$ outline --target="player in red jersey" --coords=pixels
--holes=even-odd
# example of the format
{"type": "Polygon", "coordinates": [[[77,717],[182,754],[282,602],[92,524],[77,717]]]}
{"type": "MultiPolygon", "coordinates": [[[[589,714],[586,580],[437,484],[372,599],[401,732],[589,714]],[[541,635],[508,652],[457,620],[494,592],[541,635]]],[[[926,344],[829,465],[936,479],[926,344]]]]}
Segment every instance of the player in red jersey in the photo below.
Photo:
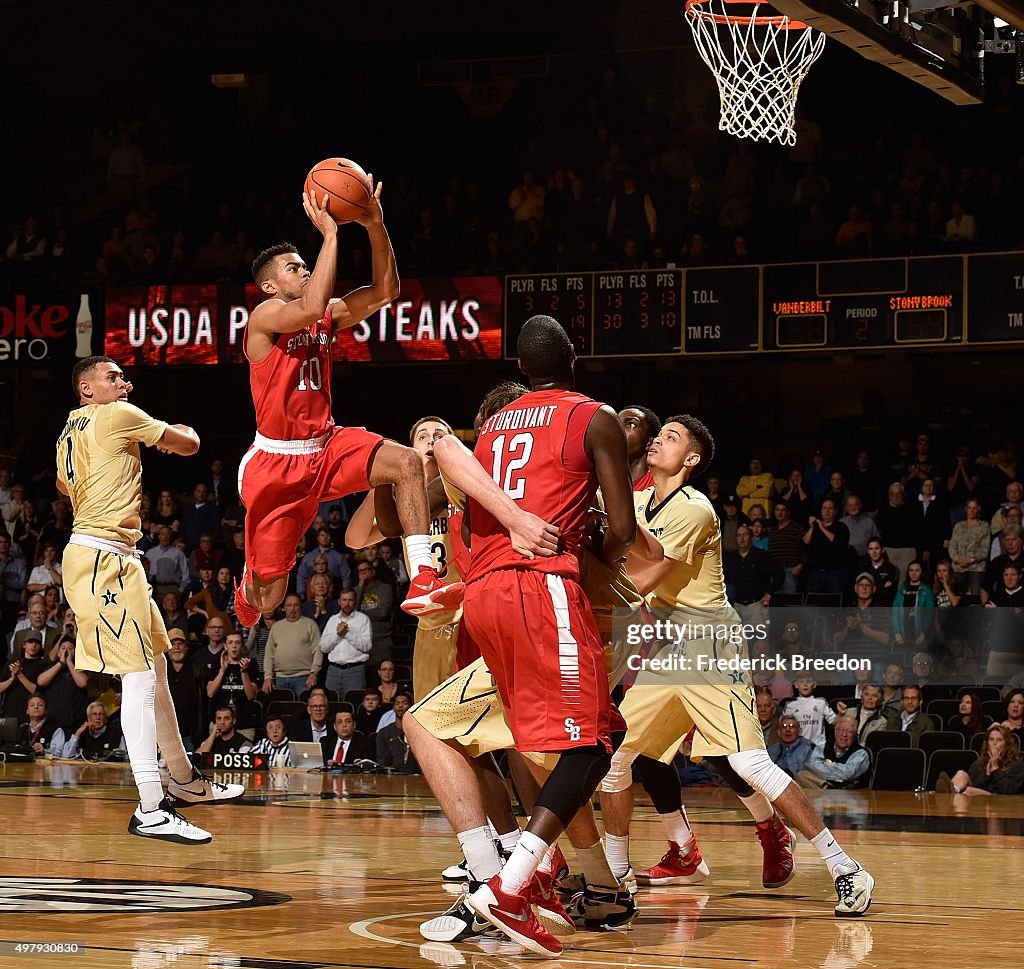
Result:
{"type": "Polygon", "coordinates": [[[416,451],[362,428],[335,427],[331,407],[332,341],[337,329],[349,327],[384,307],[399,294],[399,276],[379,203],[381,188],[379,183],[359,221],[367,229],[372,249],[373,282],[339,299],[331,299],[337,269],[337,225],[328,212],[326,194],[322,206],[303,193],[303,208],[324,239],[312,274],[293,246],[283,243],[264,250],[254,259],[253,276],[267,299],[253,310],[244,335],[244,351],[250,363],[250,379],[258,432],[238,471],[239,493],[247,509],[245,524],[246,569],[236,593],[236,615],[243,626],[254,627],[262,612],[275,608],[284,596],[297,542],[313,520],[320,502],[385,484],[394,486],[396,506],[406,535],[412,580],[403,609],[415,615],[445,607],[452,596],[461,597],[461,585],[443,586],[431,565],[428,511],[423,463],[416,451]]]}
{"type": "Polygon", "coordinates": [[[626,433],[628,457],[634,492],[642,491],[653,485],[653,478],[647,466],[647,452],[650,445],[661,429],[661,421],[651,409],[641,405],[631,405],[620,410],[618,415],[626,433]]]}
{"type": "Polygon", "coordinates": [[[563,947],[537,920],[530,906],[530,885],[541,860],[576,814],[589,801],[610,764],[610,702],[603,642],[579,582],[579,559],[588,513],[600,484],[608,517],[596,550],[607,562],[619,561],[633,545],[636,529],[624,432],[613,410],[573,390],[575,353],[566,332],[552,317],[536,316],[526,322],[516,344],[521,368],[530,380],[532,391],[484,421],[474,453],[501,489],[523,509],[559,528],[560,545],[556,555],[526,559],[514,549],[508,532],[486,508],[470,498],[471,564],[466,586],[463,621],[494,676],[517,750],[560,755],[543,782],[529,824],[502,870],[467,898],[472,909],[510,938],[542,956],[558,955],[563,947]]]}

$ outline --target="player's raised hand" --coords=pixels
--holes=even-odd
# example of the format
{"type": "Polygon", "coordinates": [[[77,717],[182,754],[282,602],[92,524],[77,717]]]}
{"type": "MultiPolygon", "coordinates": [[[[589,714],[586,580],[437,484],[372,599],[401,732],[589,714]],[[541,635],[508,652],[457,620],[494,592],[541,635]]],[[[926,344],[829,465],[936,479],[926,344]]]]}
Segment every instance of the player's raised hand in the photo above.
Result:
{"type": "Polygon", "coordinates": [[[557,527],[526,511],[522,511],[510,531],[510,540],[514,549],[529,560],[537,556],[548,557],[557,554],[559,543],[560,532],[557,527]]]}
{"type": "Polygon", "coordinates": [[[367,178],[371,191],[370,197],[363,212],[355,221],[364,226],[383,225],[383,215],[380,201],[382,190],[382,182],[378,183],[374,189],[372,173],[368,173],[367,178]]]}
{"type": "Polygon", "coordinates": [[[304,191],[302,195],[304,211],[323,236],[327,236],[337,231],[337,224],[328,209],[329,199],[328,193],[323,192],[322,204],[316,200],[316,192],[308,194],[304,191]]]}

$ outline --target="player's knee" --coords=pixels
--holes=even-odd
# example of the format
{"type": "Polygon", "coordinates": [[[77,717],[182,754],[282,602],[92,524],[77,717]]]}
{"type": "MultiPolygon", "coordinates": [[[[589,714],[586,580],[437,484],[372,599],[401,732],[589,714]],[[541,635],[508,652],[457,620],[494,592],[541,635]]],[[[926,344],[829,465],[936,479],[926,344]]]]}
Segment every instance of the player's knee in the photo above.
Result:
{"type": "Polygon", "coordinates": [[[612,757],[609,768],[601,783],[601,792],[611,794],[618,793],[629,789],[632,784],[632,765],[637,756],[636,752],[631,751],[620,748],[612,757]]]}
{"type": "Polygon", "coordinates": [[[769,759],[766,749],[742,751],[728,756],[728,761],[738,775],[749,783],[751,787],[773,803],[792,782],[791,777],[769,759]]]}
{"type": "Polygon", "coordinates": [[[754,790],[749,783],[737,774],[726,756],[712,756],[704,758],[704,762],[717,772],[738,797],[747,797],[753,794],[754,790]]]}
{"type": "Polygon", "coordinates": [[[554,769],[543,785],[537,797],[535,808],[543,808],[556,815],[565,829],[578,811],[588,802],[608,770],[612,758],[603,744],[598,743],[591,746],[563,751],[554,769]]]}

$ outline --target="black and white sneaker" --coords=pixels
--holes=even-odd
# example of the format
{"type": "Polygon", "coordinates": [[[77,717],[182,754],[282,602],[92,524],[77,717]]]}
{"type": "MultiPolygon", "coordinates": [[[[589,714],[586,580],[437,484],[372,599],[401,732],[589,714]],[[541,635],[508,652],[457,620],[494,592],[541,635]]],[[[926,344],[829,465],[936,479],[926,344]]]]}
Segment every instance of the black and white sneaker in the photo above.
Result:
{"type": "Polygon", "coordinates": [[[603,931],[624,928],[636,918],[639,912],[633,896],[624,881],[614,888],[607,888],[585,884],[584,890],[572,899],[567,909],[576,926],[592,930],[603,931]]]}
{"type": "Polygon", "coordinates": [[[223,803],[236,800],[245,794],[245,786],[238,784],[222,784],[208,778],[200,772],[198,768],[193,767],[193,774],[189,782],[181,784],[171,779],[168,784],[168,799],[173,806],[180,808],[202,803],[223,803]]]}
{"type": "Polygon", "coordinates": [[[132,835],[186,845],[197,844],[206,844],[212,842],[212,834],[190,823],[178,814],[165,797],[156,809],[148,812],[142,811],[141,803],[134,813],[129,823],[128,830],[132,835]]]}
{"type": "Polygon", "coordinates": [[[834,909],[835,915],[843,917],[859,917],[866,914],[870,906],[872,898],[872,892],[875,883],[873,878],[868,872],[858,865],[856,870],[838,875],[835,879],[835,886],[838,898],[838,903],[834,909]]]}
{"type": "MultiPolygon", "coordinates": [[[[436,942],[456,942],[477,937],[490,930],[491,924],[476,914],[466,901],[467,895],[463,894],[445,913],[420,924],[419,929],[421,936],[425,939],[436,942]]],[[[480,883],[470,883],[473,889],[478,888],[480,883]]]]}
{"type": "Polygon", "coordinates": [[[441,877],[443,882],[468,882],[471,877],[467,860],[465,858],[460,862],[449,866],[442,871],[441,877]]]}

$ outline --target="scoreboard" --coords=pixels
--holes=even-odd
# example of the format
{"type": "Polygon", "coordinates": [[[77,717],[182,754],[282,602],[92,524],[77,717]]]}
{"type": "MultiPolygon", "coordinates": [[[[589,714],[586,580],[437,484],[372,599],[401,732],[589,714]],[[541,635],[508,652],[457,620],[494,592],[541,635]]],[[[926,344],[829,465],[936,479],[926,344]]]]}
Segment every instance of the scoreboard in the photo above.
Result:
{"type": "Polygon", "coordinates": [[[772,265],[763,266],[762,338],[764,350],[877,348],[901,345],[958,344],[963,341],[964,274],[962,257],[936,257],[772,265]]]}
{"type": "Polygon", "coordinates": [[[785,264],[543,274],[506,276],[504,292],[504,358],[514,360],[517,337],[524,322],[535,313],[554,316],[566,328],[580,357],[635,357],[930,347],[1024,343],[1024,252],[1014,253],[891,258],[785,264]]]}

